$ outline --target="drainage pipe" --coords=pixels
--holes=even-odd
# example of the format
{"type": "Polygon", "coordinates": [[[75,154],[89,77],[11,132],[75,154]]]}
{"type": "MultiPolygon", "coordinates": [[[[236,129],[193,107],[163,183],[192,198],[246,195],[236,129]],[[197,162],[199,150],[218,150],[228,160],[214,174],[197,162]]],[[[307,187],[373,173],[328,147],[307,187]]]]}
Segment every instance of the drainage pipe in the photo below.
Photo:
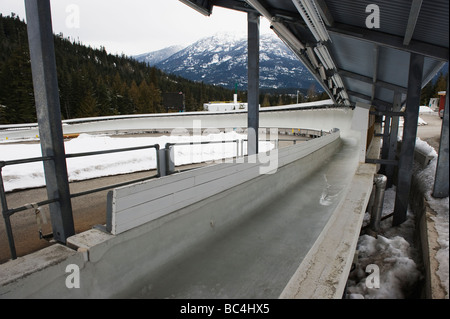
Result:
{"type": "Polygon", "coordinates": [[[380,229],[380,224],[383,207],[385,191],[387,182],[387,177],[384,175],[378,174],[374,176],[375,196],[373,206],[371,212],[371,217],[370,224],[369,228],[371,233],[376,236],[380,229]]]}

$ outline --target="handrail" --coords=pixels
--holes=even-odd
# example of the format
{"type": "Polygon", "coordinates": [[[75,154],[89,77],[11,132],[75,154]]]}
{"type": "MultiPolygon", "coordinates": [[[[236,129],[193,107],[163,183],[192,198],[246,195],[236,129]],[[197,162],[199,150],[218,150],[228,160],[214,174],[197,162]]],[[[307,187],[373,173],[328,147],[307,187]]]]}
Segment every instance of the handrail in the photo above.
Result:
{"type": "Polygon", "coordinates": [[[170,148],[172,146],[180,146],[191,145],[210,144],[229,143],[235,143],[240,141],[240,139],[234,139],[236,140],[212,141],[206,141],[200,142],[202,141],[196,142],[190,142],[172,143],[167,143],[165,144],[166,148],[170,148]]]}
{"type": "MultiPolygon", "coordinates": [[[[8,207],[2,174],[2,169],[6,166],[53,160],[53,156],[49,156],[45,157],[38,157],[5,161],[0,161],[0,197],[2,209],[2,214],[5,221],[5,225],[10,249],[12,260],[17,259],[17,252],[16,252],[10,217],[16,213],[30,209],[30,205],[26,205],[11,209],[8,207]]],[[[158,161],[160,147],[158,143],[153,145],[150,145],[126,148],[98,151],[70,154],[66,154],[64,158],[73,158],[106,154],[131,151],[146,149],[155,148],[158,161]]],[[[118,187],[145,180],[159,176],[159,171],[156,176],[131,181],[118,184],[111,185],[73,194],[70,194],[70,198],[78,197],[118,187]]],[[[41,206],[50,204],[58,201],[60,199],[54,198],[32,204],[34,206],[39,207],[41,206]]]]}
{"type": "Polygon", "coordinates": [[[153,144],[155,145],[144,146],[132,147],[128,148],[116,149],[106,150],[100,151],[86,152],[82,153],[66,154],[66,158],[71,158],[88,156],[99,155],[107,154],[112,153],[122,152],[138,150],[153,148],[157,150],[161,149],[160,148],[159,144],[153,144]]]}

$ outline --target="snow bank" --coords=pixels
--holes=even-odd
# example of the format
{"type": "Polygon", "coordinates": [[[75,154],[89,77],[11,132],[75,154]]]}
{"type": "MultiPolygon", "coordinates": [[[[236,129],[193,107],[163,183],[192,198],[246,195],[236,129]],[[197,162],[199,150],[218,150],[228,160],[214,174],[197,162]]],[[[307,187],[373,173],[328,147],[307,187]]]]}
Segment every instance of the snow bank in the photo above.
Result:
{"type": "Polygon", "coordinates": [[[434,113],[434,111],[428,106],[420,106],[419,113],[434,113]]]}
{"type": "Polygon", "coordinates": [[[414,249],[410,245],[402,236],[395,236],[390,239],[380,235],[376,238],[368,235],[364,235],[360,237],[358,244],[359,246],[359,263],[356,269],[352,273],[349,279],[349,284],[348,293],[350,293],[352,298],[363,297],[366,299],[401,299],[409,297],[412,292],[416,291],[415,287],[418,283],[422,276],[415,261],[411,257],[414,249]],[[374,287],[369,289],[370,284],[366,284],[366,278],[369,278],[366,272],[368,265],[375,265],[378,267],[380,276],[379,288],[374,287]]]}
{"type": "MultiPolygon", "coordinates": [[[[421,271],[420,264],[419,252],[412,244],[415,225],[414,220],[414,215],[408,210],[407,217],[407,221],[398,227],[391,227],[392,219],[390,218],[383,220],[380,224],[381,229],[377,238],[367,235],[363,235],[359,238],[357,247],[358,253],[358,261],[355,268],[350,274],[348,282],[347,292],[349,299],[402,299],[414,297],[418,286],[423,278],[421,271]],[[369,279],[370,272],[367,267],[370,265],[376,265],[379,270],[379,288],[371,287],[365,281],[369,279]]],[[[395,185],[391,188],[386,190],[385,194],[382,217],[386,216],[392,213],[394,209],[396,190],[395,185]]],[[[370,214],[366,213],[363,224],[363,228],[370,223],[370,214]]]]}
{"type": "MultiPolygon", "coordinates": [[[[350,274],[347,284],[347,297],[351,299],[394,299],[417,298],[418,288],[423,279],[419,250],[414,247],[415,216],[408,208],[407,219],[401,226],[392,227],[392,218],[387,218],[380,223],[381,230],[377,238],[367,235],[362,235],[359,239],[357,248],[358,252],[358,261],[354,269],[350,274]],[[371,281],[367,282],[372,274],[371,265],[376,265],[379,270],[379,288],[371,287],[371,281]]],[[[439,263],[438,274],[442,285],[447,291],[446,298],[448,298],[449,276],[449,206],[448,197],[443,199],[436,199],[431,196],[433,190],[437,159],[437,153],[429,144],[417,138],[416,146],[421,152],[434,157],[428,166],[423,170],[420,165],[415,164],[413,173],[418,180],[426,199],[433,210],[437,213],[434,218],[438,235],[438,242],[441,247],[436,256],[439,263]]],[[[393,212],[395,203],[396,189],[394,186],[385,192],[382,218],[393,212]]],[[[366,213],[363,223],[363,228],[370,223],[370,214],[366,213]]]]}
{"type": "Polygon", "coordinates": [[[416,148],[419,148],[423,152],[434,157],[426,168],[422,169],[419,165],[414,167],[414,174],[420,182],[420,186],[430,207],[436,212],[436,216],[431,217],[434,221],[438,235],[438,241],[440,248],[436,256],[439,263],[439,267],[437,273],[441,280],[442,285],[446,291],[446,298],[449,298],[449,197],[439,199],[432,196],[434,185],[434,180],[437,163],[437,152],[427,143],[417,138],[416,141],[416,148]]]}

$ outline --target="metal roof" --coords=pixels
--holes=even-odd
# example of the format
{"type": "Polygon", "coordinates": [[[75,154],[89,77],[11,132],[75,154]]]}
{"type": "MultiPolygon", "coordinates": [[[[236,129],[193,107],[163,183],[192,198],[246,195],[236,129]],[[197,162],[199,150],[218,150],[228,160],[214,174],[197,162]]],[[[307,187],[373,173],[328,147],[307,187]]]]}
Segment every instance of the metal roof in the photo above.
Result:
{"type": "Polygon", "coordinates": [[[422,87],[426,85],[448,60],[449,54],[449,0],[370,0],[366,1],[342,0],[180,0],[206,15],[213,14],[213,7],[218,6],[248,12],[255,10],[271,22],[274,30],[305,65],[335,102],[350,105],[361,102],[381,107],[392,106],[395,91],[403,93],[403,102],[408,84],[409,63],[412,52],[425,56],[422,87]],[[318,58],[320,54],[313,49],[322,45],[326,47],[333,62],[331,68],[320,69],[320,65],[327,63],[318,58]],[[365,21],[376,13],[371,5],[375,5],[378,10],[379,24],[372,28],[365,21]],[[324,26],[326,39],[319,39],[313,32],[320,29],[320,25],[324,26]],[[342,79],[341,85],[335,82],[335,73],[342,79]],[[311,17],[317,11],[319,19],[311,17]],[[306,7],[310,10],[301,12],[306,7]],[[307,47],[312,49],[309,53],[307,47]],[[313,58],[311,52],[315,52],[313,58]]]}

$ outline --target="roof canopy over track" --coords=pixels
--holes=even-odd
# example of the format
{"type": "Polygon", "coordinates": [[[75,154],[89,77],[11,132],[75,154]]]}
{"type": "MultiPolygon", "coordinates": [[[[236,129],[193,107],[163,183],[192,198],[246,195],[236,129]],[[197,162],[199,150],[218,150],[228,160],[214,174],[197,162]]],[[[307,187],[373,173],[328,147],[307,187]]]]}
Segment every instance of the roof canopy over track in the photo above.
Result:
{"type": "MultiPolygon", "coordinates": [[[[179,0],[205,15],[210,15],[216,6],[247,12],[249,16],[257,14],[269,20],[272,29],[296,55],[314,76],[336,105],[352,107],[375,108],[370,112],[380,116],[383,122],[383,145],[381,159],[366,159],[366,162],[382,164],[381,172],[388,176],[388,186],[393,184],[394,166],[398,166],[397,191],[393,225],[397,225],[405,221],[411,183],[421,90],[437,73],[449,59],[449,0],[376,0],[372,1],[332,0],[179,0]],[[399,125],[399,117],[404,117],[401,152],[397,153],[397,136],[399,125]]],[[[448,99],[446,101],[433,196],[444,197],[449,195],[448,178],[449,171],[448,154],[448,99]]],[[[249,103],[249,118],[258,116],[257,108],[249,103]]],[[[251,71],[249,63],[249,85],[253,80],[253,86],[257,86],[257,77],[251,71]]],[[[259,59],[259,54],[248,55],[250,61],[259,59]]],[[[256,35],[249,30],[249,40],[256,35]]],[[[249,42],[249,48],[256,45],[249,42]]]]}
{"type": "Polygon", "coordinates": [[[428,83],[448,59],[449,53],[449,42],[448,38],[449,26],[449,0],[400,0],[392,1],[384,0],[368,1],[332,0],[181,0],[205,15],[211,15],[214,6],[249,12],[255,10],[271,22],[271,28],[293,51],[315,77],[325,90],[336,103],[350,105],[361,102],[383,108],[392,104],[395,91],[403,94],[402,101],[404,103],[407,88],[410,54],[415,53],[425,56],[423,70],[422,87],[428,83]]]}

